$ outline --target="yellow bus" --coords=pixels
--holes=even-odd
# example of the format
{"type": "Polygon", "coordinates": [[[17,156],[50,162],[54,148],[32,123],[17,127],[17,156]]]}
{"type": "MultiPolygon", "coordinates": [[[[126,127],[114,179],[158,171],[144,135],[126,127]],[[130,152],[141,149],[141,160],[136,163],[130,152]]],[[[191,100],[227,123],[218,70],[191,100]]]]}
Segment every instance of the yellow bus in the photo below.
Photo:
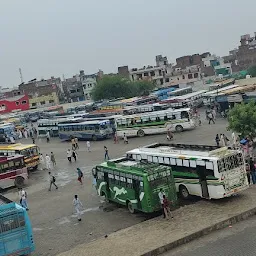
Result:
{"type": "Polygon", "coordinates": [[[6,156],[19,154],[24,156],[25,164],[28,170],[38,169],[37,168],[37,167],[39,163],[39,148],[34,144],[25,144],[18,143],[14,144],[6,144],[0,145],[0,155],[6,156]]]}

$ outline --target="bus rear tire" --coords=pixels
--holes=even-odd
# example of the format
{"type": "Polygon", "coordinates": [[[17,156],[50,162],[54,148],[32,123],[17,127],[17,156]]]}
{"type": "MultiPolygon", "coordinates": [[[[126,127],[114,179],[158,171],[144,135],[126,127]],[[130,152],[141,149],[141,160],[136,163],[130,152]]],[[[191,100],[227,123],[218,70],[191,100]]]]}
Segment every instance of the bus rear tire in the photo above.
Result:
{"type": "Polygon", "coordinates": [[[179,193],[182,199],[188,199],[190,195],[187,189],[184,185],[180,185],[179,189],[179,193]]]}
{"type": "Polygon", "coordinates": [[[16,176],[15,182],[15,186],[18,188],[22,188],[24,185],[24,178],[19,176],[17,178],[16,176]]]}
{"type": "Polygon", "coordinates": [[[92,137],[93,142],[94,141],[98,140],[97,139],[97,138],[94,134],[92,137]]]}
{"type": "Polygon", "coordinates": [[[178,132],[182,132],[184,130],[182,126],[181,125],[177,125],[175,128],[176,131],[178,132]]]}
{"type": "Polygon", "coordinates": [[[130,213],[133,214],[135,213],[135,210],[131,202],[129,201],[127,201],[127,207],[130,213]]]}
{"type": "Polygon", "coordinates": [[[141,137],[145,136],[145,132],[143,130],[139,130],[137,133],[138,138],[139,137],[141,137]]]}

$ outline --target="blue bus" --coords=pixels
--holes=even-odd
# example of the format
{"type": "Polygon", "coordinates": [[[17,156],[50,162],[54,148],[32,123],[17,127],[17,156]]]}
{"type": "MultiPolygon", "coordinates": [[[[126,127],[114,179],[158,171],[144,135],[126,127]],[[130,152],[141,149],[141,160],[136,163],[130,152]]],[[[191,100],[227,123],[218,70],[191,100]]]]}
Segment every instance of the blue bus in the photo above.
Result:
{"type": "Polygon", "coordinates": [[[28,255],[35,250],[34,240],[32,231],[32,227],[26,209],[4,197],[4,196],[0,195],[0,256],[6,256],[15,255],[19,256],[24,255],[22,256],[28,255]]]}
{"type": "Polygon", "coordinates": [[[59,138],[62,140],[69,140],[73,137],[77,137],[80,140],[92,140],[96,141],[96,140],[109,138],[113,133],[113,131],[110,125],[110,121],[108,120],[96,120],[92,121],[87,121],[76,123],[59,123],[58,126],[59,138]]]}
{"type": "Polygon", "coordinates": [[[0,126],[0,134],[1,136],[6,135],[8,138],[13,137],[16,139],[18,138],[16,137],[18,137],[16,132],[15,129],[15,125],[11,123],[1,123],[0,126]]]}

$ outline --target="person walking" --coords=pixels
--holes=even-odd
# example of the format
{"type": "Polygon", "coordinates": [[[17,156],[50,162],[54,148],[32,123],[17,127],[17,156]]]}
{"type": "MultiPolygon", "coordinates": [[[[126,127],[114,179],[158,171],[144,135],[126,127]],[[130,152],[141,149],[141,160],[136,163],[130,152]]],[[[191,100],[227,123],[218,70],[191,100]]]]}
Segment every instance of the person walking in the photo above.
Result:
{"type": "Polygon", "coordinates": [[[81,221],[81,209],[83,206],[79,198],[78,199],[78,195],[75,195],[73,201],[73,205],[75,209],[75,211],[77,215],[78,221],[81,221]]]}
{"type": "Polygon", "coordinates": [[[40,153],[39,160],[40,166],[40,170],[43,170],[45,167],[45,163],[44,158],[42,153],[40,153]]]}
{"type": "Polygon", "coordinates": [[[168,218],[169,220],[169,215],[172,219],[173,218],[172,214],[170,210],[170,206],[171,202],[167,199],[166,195],[163,195],[163,204],[164,212],[167,220],[168,218]]]}
{"type": "Polygon", "coordinates": [[[250,166],[247,162],[246,167],[246,172],[249,186],[251,183],[251,175],[250,166]]]}
{"type": "Polygon", "coordinates": [[[216,121],[216,111],[214,107],[212,110],[213,120],[216,121]]]}
{"type": "Polygon", "coordinates": [[[46,169],[51,170],[51,159],[49,155],[47,153],[45,157],[46,165],[46,169]]]}
{"type": "Polygon", "coordinates": [[[220,139],[218,134],[216,134],[215,141],[218,148],[220,145],[220,139]]]}
{"type": "Polygon", "coordinates": [[[49,175],[49,179],[50,185],[48,190],[51,191],[51,186],[54,185],[57,191],[58,187],[55,183],[56,181],[55,175],[54,177],[51,173],[52,172],[48,172],[49,175]]]}
{"type": "Polygon", "coordinates": [[[256,184],[256,171],[253,159],[254,158],[250,157],[249,165],[250,167],[250,171],[252,179],[252,183],[255,184],[256,184]]]}
{"type": "Polygon", "coordinates": [[[168,128],[167,133],[167,140],[170,141],[173,137],[173,135],[171,131],[171,128],[168,128]]]}
{"type": "Polygon", "coordinates": [[[51,156],[50,157],[53,168],[54,167],[56,166],[56,161],[55,156],[53,152],[51,152],[51,156]]]}
{"type": "Polygon", "coordinates": [[[114,144],[115,144],[119,143],[118,136],[117,137],[117,132],[115,132],[114,135],[114,144]]]}
{"type": "Polygon", "coordinates": [[[91,152],[91,146],[90,141],[87,141],[86,143],[88,152],[91,152]]]}
{"type": "Polygon", "coordinates": [[[75,150],[76,149],[76,145],[75,138],[73,137],[71,138],[72,150],[75,150]]]}
{"type": "Polygon", "coordinates": [[[50,141],[50,135],[49,131],[47,131],[46,136],[47,143],[51,142],[50,141]]]}
{"type": "Polygon", "coordinates": [[[67,152],[67,158],[70,163],[72,162],[71,156],[72,158],[72,153],[70,149],[68,149],[67,152]]]}
{"type": "Polygon", "coordinates": [[[76,150],[72,150],[72,157],[73,157],[76,162],[77,160],[77,155],[76,150]]]}
{"type": "Polygon", "coordinates": [[[19,190],[19,194],[20,202],[21,206],[27,210],[27,211],[29,210],[27,200],[27,193],[23,188],[19,190]]]}
{"type": "Polygon", "coordinates": [[[210,112],[208,114],[208,120],[209,120],[208,124],[210,125],[211,121],[214,125],[215,123],[215,122],[213,118],[213,114],[214,113],[210,112]]]}
{"type": "Polygon", "coordinates": [[[82,180],[83,176],[83,173],[80,168],[77,168],[78,180],[81,184],[82,185],[83,184],[82,180]]]}
{"type": "Polygon", "coordinates": [[[110,158],[108,153],[108,149],[105,145],[104,148],[105,153],[104,158],[105,160],[109,160],[110,158]]]}
{"type": "Polygon", "coordinates": [[[160,188],[160,190],[158,194],[159,200],[162,207],[163,216],[165,219],[166,215],[165,214],[163,201],[164,197],[163,197],[165,194],[162,188],[160,188]]]}
{"type": "Polygon", "coordinates": [[[124,144],[128,144],[128,139],[125,133],[124,134],[123,136],[124,144]]]}
{"type": "Polygon", "coordinates": [[[226,145],[226,142],[224,136],[224,134],[220,134],[220,140],[223,147],[227,146],[226,145]]]}
{"type": "Polygon", "coordinates": [[[75,142],[75,150],[79,149],[78,140],[78,138],[76,137],[74,138],[75,142]]]}

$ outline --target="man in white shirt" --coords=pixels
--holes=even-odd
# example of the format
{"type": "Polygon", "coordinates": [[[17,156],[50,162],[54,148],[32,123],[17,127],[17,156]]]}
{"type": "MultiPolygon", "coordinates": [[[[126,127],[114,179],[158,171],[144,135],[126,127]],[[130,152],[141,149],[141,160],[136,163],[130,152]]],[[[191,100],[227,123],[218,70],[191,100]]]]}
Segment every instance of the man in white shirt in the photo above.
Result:
{"type": "Polygon", "coordinates": [[[86,144],[87,144],[87,148],[88,152],[91,152],[90,146],[91,148],[90,141],[87,141],[86,144]]]}
{"type": "Polygon", "coordinates": [[[29,210],[27,202],[27,194],[25,190],[24,189],[20,189],[19,191],[19,195],[20,201],[21,206],[27,210],[29,210]]]}
{"type": "Polygon", "coordinates": [[[75,209],[77,215],[78,221],[81,221],[81,209],[83,206],[80,200],[77,195],[75,195],[73,201],[73,205],[75,209]]]}
{"type": "Polygon", "coordinates": [[[54,185],[57,190],[58,188],[58,186],[54,183],[56,182],[56,178],[50,173],[52,172],[48,172],[49,176],[49,181],[50,185],[48,190],[51,191],[51,186],[54,185]]]}
{"type": "Polygon", "coordinates": [[[45,157],[46,163],[46,169],[50,170],[51,168],[51,159],[49,155],[47,153],[45,157]]]}
{"type": "Polygon", "coordinates": [[[164,198],[163,197],[165,194],[162,188],[161,188],[159,193],[158,194],[158,195],[162,208],[164,219],[166,217],[165,214],[163,202],[164,198]]]}
{"type": "Polygon", "coordinates": [[[72,157],[72,153],[70,149],[68,149],[67,152],[67,158],[69,162],[72,162],[71,157],[72,157]]]}

